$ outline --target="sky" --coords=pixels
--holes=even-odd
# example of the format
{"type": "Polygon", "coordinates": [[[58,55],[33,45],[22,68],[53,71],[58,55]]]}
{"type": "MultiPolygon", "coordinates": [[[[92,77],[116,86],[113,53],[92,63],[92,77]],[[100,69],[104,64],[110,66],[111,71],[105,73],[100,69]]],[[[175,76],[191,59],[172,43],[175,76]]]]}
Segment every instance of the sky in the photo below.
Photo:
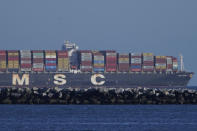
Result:
{"type": "MultiPolygon", "coordinates": [[[[64,41],[65,40],[69,40],[79,45],[80,49],[87,49],[98,50],[113,49],[119,52],[152,52],[156,55],[170,55],[178,57],[180,53],[184,56],[185,71],[190,71],[197,72],[197,21],[197,0],[0,0],[0,48],[5,50],[16,49],[22,50],[29,49],[60,49],[64,41]]],[[[197,85],[197,76],[194,76],[188,85],[197,85]]]]}

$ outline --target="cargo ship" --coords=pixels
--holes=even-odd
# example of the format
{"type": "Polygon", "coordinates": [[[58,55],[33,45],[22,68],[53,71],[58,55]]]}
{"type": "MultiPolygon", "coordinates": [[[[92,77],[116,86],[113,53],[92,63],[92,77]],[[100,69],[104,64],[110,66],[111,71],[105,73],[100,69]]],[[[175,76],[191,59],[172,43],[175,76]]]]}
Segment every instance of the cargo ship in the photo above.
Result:
{"type": "Polygon", "coordinates": [[[181,58],[181,68],[179,71],[178,58],[171,56],[156,56],[152,53],[119,53],[113,50],[104,50],[100,51],[90,50],[79,50],[78,46],[74,43],[66,41],[63,46],[61,50],[0,50],[0,87],[26,87],[51,88],[55,87],[66,88],[87,88],[91,87],[122,88],[145,87],[162,88],[182,88],[186,87],[189,81],[194,73],[184,71],[183,66],[183,61],[181,58]]]}

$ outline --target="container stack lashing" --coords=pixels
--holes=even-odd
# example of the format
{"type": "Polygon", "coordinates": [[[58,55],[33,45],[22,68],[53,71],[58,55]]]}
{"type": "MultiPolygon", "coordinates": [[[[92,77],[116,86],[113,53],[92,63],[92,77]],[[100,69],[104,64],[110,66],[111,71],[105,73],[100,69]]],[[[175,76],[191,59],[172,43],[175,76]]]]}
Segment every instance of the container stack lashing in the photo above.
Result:
{"type": "Polygon", "coordinates": [[[18,72],[19,70],[19,51],[15,50],[9,50],[8,53],[8,71],[11,72],[18,72]]]}
{"type": "Polygon", "coordinates": [[[69,60],[68,51],[64,50],[65,51],[57,51],[57,57],[58,61],[57,59],[58,67],[58,71],[63,71],[61,72],[68,71],[69,71],[70,66],[69,62],[70,64],[69,60]]]}
{"type": "Polygon", "coordinates": [[[116,72],[117,70],[117,55],[116,51],[106,51],[106,55],[105,53],[106,57],[105,55],[106,63],[106,72],[116,72]]]}
{"type": "Polygon", "coordinates": [[[141,53],[131,53],[131,62],[130,71],[133,72],[141,72],[142,70],[142,57],[141,53]]]}
{"type": "Polygon", "coordinates": [[[93,71],[96,72],[104,72],[105,70],[105,61],[104,56],[101,52],[97,51],[93,51],[93,71]]]}
{"type": "Polygon", "coordinates": [[[166,65],[167,67],[166,62],[166,56],[155,56],[155,70],[158,72],[165,72],[166,70],[166,65]]]}
{"type": "Polygon", "coordinates": [[[7,60],[6,51],[2,50],[0,52],[0,72],[6,72],[7,68],[7,61],[6,63],[7,60]]]}
{"type": "Polygon", "coordinates": [[[143,53],[143,71],[146,72],[153,72],[154,70],[154,55],[151,53],[143,53]]]}
{"type": "Polygon", "coordinates": [[[119,72],[129,72],[129,65],[130,67],[129,61],[129,57],[130,59],[129,54],[127,54],[119,53],[118,56],[118,66],[119,72]]]}
{"type": "Polygon", "coordinates": [[[92,52],[89,50],[81,50],[80,53],[80,61],[81,65],[80,63],[80,68],[82,72],[92,72],[92,52]]]}
{"type": "Polygon", "coordinates": [[[32,51],[32,53],[33,58],[31,59],[33,59],[32,63],[33,63],[32,67],[32,71],[37,72],[43,72],[44,70],[44,52],[41,50],[36,50],[32,51]]]}
{"type": "Polygon", "coordinates": [[[57,64],[56,60],[57,56],[56,55],[56,51],[47,50],[46,52],[45,50],[45,71],[50,72],[56,72],[57,68],[57,65],[56,62],[57,64]]]}
{"type": "Polygon", "coordinates": [[[20,53],[20,70],[24,72],[30,72],[32,67],[32,63],[31,59],[32,59],[31,55],[31,51],[27,50],[21,50],[20,53]]]}
{"type": "Polygon", "coordinates": [[[167,63],[166,70],[168,72],[172,72],[173,70],[173,59],[172,61],[173,57],[171,56],[166,56],[166,65],[167,63]]]}

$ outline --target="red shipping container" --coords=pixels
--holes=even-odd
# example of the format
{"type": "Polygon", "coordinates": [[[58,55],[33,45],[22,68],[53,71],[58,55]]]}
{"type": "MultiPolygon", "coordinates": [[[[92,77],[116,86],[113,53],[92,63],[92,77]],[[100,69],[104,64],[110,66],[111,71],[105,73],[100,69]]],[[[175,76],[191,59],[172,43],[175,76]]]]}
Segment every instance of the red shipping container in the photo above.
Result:
{"type": "Polygon", "coordinates": [[[43,58],[35,58],[37,59],[33,59],[33,63],[43,63],[43,58]]]}
{"type": "Polygon", "coordinates": [[[66,51],[57,51],[58,57],[61,58],[68,57],[68,52],[66,51]]]}
{"type": "Polygon", "coordinates": [[[32,67],[31,64],[21,64],[20,67],[23,68],[31,68],[32,67]]]}
{"type": "Polygon", "coordinates": [[[168,64],[167,67],[167,69],[172,69],[173,67],[173,65],[172,64],[168,64]]]}
{"type": "Polygon", "coordinates": [[[39,72],[43,72],[44,71],[43,68],[34,68],[31,70],[39,72]]]}
{"type": "Polygon", "coordinates": [[[116,51],[112,50],[107,50],[104,52],[109,53],[116,53],[116,51]]]}
{"type": "Polygon", "coordinates": [[[0,54],[6,54],[6,51],[4,50],[0,50],[0,54]]]}
{"type": "Polygon", "coordinates": [[[131,65],[135,66],[136,65],[140,65],[141,66],[143,64],[137,63],[132,63],[131,65]]]}
{"type": "Polygon", "coordinates": [[[36,53],[43,53],[43,50],[34,50],[31,52],[36,53]]]}
{"type": "Polygon", "coordinates": [[[116,70],[116,68],[106,68],[106,71],[109,72],[115,72],[116,70]]]}
{"type": "Polygon", "coordinates": [[[18,61],[20,59],[18,58],[11,58],[13,57],[10,58],[9,56],[8,61],[18,61]]]}
{"type": "Polygon", "coordinates": [[[132,72],[141,72],[141,69],[138,69],[134,68],[136,69],[131,69],[132,72]]]}
{"type": "Polygon", "coordinates": [[[8,50],[8,53],[19,53],[19,51],[17,50],[8,50]]]}
{"type": "Polygon", "coordinates": [[[131,58],[143,58],[140,56],[131,56],[131,58]]]}
{"type": "Polygon", "coordinates": [[[103,68],[105,67],[101,65],[98,65],[94,66],[94,68],[103,68]]]}
{"type": "Polygon", "coordinates": [[[82,72],[91,72],[92,71],[91,67],[90,69],[81,69],[82,72]]]}
{"type": "Polygon", "coordinates": [[[56,66],[56,63],[46,63],[45,66],[56,66]]]}
{"type": "Polygon", "coordinates": [[[45,58],[45,60],[50,61],[56,61],[56,58],[45,58]]]}
{"type": "Polygon", "coordinates": [[[110,63],[106,64],[106,66],[116,66],[118,65],[113,63],[110,63]]]}
{"type": "Polygon", "coordinates": [[[21,58],[21,61],[31,61],[31,58],[21,58]]]}

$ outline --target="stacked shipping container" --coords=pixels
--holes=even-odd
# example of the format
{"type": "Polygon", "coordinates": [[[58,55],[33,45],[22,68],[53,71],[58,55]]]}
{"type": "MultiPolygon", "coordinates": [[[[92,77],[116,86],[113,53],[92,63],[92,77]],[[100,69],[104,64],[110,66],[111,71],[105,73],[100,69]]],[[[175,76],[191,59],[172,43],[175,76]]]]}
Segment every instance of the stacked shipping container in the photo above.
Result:
{"type": "MultiPolygon", "coordinates": [[[[109,72],[113,72],[117,71],[117,65],[118,67],[118,71],[123,72],[141,72],[139,71],[153,72],[154,70],[159,71],[171,71],[178,72],[178,63],[177,58],[170,56],[155,56],[151,53],[131,53],[131,55],[127,54],[118,54],[118,57],[116,51],[97,51],[83,50],[78,52],[80,57],[80,68],[82,72],[105,72],[103,71],[109,72]],[[117,61],[118,58],[118,62],[117,61]]],[[[40,72],[44,71],[44,66],[46,71],[52,72],[59,71],[68,71],[71,69],[79,69],[78,64],[72,63],[72,65],[67,51],[45,51],[45,59],[44,56],[44,52],[40,50],[36,51],[26,51],[20,50],[20,66],[19,65],[19,51],[15,50],[13,51],[0,51],[0,72],[10,71],[11,72],[18,72],[20,67],[20,72],[21,71],[33,71],[40,72]],[[76,68],[69,68],[74,65],[76,68]]],[[[79,62],[78,53],[75,58],[71,62],[75,61],[79,62]]]]}
{"type": "Polygon", "coordinates": [[[172,61],[173,59],[173,70],[174,72],[178,71],[178,62],[177,58],[173,57],[172,61]]]}
{"type": "Polygon", "coordinates": [[[115,72],[117,69],[117,53],[114,51],[106,51],[106,72],[115,72]]]}
{"type": "Polygon", "coordinates": [[[142,63],[141,53],[131,53],[131,71],[134,72],[140,72],[141,71],[142,63]]]}
{"type": "Polygon", "coordinates": [[[166,71],[166,56],[155,56],[155,67],[156,71],[166,71]]]}
{"type": "Polygon", "coordinates": [[[154,71],[154,57],[152,53],[143,53],[143,71],[148,72],[150,72],[154,71]]]}
{"type": "Polygon", "coordinates": [[[118,59],[118,63],[119,71],[122,72],[129,72],[129,65],[130,67],[129,60],[130,62],[129,58],[129,54],[119,54],[118,57],[119,55],[118,59]]]}
{"type": "Polygon", "coordinates": [[[22,51],[21,49],[20,54],[20,63],[21,71],[31,71],[32,64],[30,63],[32,63],[31,60],[31,51],[22,51]]]}
{"type": "Polygon", "coordinates": [[[57,51],[58,61],[58,71],[69,71],[69,65],[70,67],[69,61],[68,52],[66,51],[57,51]]]}
{"type": "Polygon", "coordinates": [[[170,56],[167,56],[166,59],[167,68],[166,71],[168,71],[168,72],[173,70],[173,65],[172,58],[174,57],[170,56]]]}
{"type": "Polygon", "coordinates": [[[80,51],[81,61],[81,71],[84,72],[91,72],[92,70],[92,52],[88,50],[82,50],[84,51],[80,51]]]}
{"type": "Polygon", "coordinates": [[[32,51],[33,57],[33,65],[32,70],[37,72],[41,72],[44,71],[44,55],[43,51],[39,50],[35,51],[32,51]]]}
{"type": "Polygon", "coordinates": [[[11,51],[8,51],[8,71],[13,72],[18,72],[19,70],[19,52],[15,50],[11,51]]]}
{"type": "Polygon", "coordinates": [[[6,64],[6,51],[0,51],[0,72],[5,72],[7,67],[6,64]]]}
{"type": "Polygon", "coordinates": [[[56,55],[56,51],[45,51],[45,71],[54,72],[56,71],[57,67],[56,60],[57,56],[56,55]]]}
{"type": "Polygon", "coordinates": [[[93,55],[94,62],[93,63],[93,71],[96,72],[104,72],[105,71],[104,60],[104,55],[102,53],[98,52],[94,52],[93,55]]]}

